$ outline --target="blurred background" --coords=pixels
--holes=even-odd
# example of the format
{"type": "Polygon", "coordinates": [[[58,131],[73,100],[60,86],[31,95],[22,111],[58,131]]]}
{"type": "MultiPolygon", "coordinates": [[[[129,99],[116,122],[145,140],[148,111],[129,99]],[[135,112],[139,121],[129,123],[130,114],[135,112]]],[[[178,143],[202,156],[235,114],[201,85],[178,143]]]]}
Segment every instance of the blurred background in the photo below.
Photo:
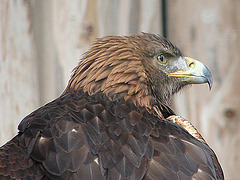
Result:
{"type": "Polygon", "coordinates": [[[199,60],[209,67],[215,81],[211,92],[206,85],[195,85],[180,92],[174,99],[172,106],[176,113],[186,118],[193,123],[216,153],[225,173],[226,179],[239,180],[240,156],[240,67],[240,0],[234,0],[145,0],[48,0],[0,0],[0,144],[2,145],[16,134],[18,125],[25,116],[40,106],[58,97],[63,91],[71,74],[71,70],[77,65],[82,53],[86,51],[91,41],[98,37],[109,35],[127,35],[141,31],[161,34],[169,39],[179,47],[186,55],[199,60]]]}

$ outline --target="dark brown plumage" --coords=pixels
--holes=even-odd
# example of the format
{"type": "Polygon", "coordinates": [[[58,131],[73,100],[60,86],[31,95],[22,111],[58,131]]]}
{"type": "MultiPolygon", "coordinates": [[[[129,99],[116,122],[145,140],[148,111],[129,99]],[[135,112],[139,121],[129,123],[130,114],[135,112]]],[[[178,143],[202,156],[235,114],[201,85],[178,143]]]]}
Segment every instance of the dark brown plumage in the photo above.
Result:
{"type": "Polygon", "coordinates": [[[73,74],[65,91],[60,97],[35,111],[23,119],[19,126],[19,134],[0,149],[0,179],[84,179],[172,179],[224,179],[222,171],[215,154],[192,125],[187,121],[176,115],[169,107],[169,102],[173,94],[188,84],[209,82],[210,87],[212,82],[210,74],[206,67],[193,59],[184,57],[178,48],[160,36],[146,33],[128,36],[111,36],[98,39],[93,43],[83,57],[78,66],[74,69],[73,74]]]}

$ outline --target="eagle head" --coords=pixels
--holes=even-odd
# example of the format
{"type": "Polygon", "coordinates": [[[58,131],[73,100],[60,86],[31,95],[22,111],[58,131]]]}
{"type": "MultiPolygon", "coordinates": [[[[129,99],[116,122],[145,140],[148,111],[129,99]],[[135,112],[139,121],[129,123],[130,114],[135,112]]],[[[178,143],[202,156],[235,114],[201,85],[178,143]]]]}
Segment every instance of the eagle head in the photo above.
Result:
{"type": "Polygon", "coordinates": [[[212,77],[210,72],[206,66],[200,62],[191,58],[183,56],[182,52],[174,45],[169,41],[159,35],[147,33],[142,33],[129,36],[108,36],[100,38],[93,42],[88,51],[84,53],[83,57],[78,65],[74,70],[66,91],[71,90],[75,90],[76,91],[80,89],[92,95],[100,92],[106,94],[110,99],[115,100],[122,98],[126,100],[130,99],[135,104],[151,108],[153,104],[157,102],[161,104],[168,105],[173,94],[177,92],[185,86],[191,84],[208,83],[211,90],[212,82],[212,77]]]}

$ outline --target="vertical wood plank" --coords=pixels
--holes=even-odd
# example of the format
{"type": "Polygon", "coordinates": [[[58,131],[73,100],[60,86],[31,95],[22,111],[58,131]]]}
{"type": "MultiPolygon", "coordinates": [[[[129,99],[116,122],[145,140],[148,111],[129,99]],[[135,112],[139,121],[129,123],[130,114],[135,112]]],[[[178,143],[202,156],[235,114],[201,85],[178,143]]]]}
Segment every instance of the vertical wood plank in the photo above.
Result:
{"type": "Polygon", "coordinates": [[[52,9],[53,11],[52,1],[42,1],[36,0],[35,2],[31,2],[31,9],[33,17],[33,32],[36,51],[37,59],[38,75],[39,93],[40,105],[44,105],[50,100],[54,98],[59,94],[57,88],[57,75],[56,56],[53,35],[53,20],[52,9]]]}
{"type": "Polygon", "coordinates": [[[129,29],[130,23],[129,23],[131,18],[129,17],[130,13],[131,2],[128,0],[121,0],[119,6],[119,11],[118,20],[119,24],[118,29],[118,34],[123,35],[128,35],[129,31],[129,29]]]}
{"type": "Polygon", "coordinates": [[[98,33],[98,37],[101,37],[109,35],[117,35],[118,33],[119,26],[121,26],[121,24],[119,22],[119,16],[120,8],[119,8],[121,0],[101,0],[101,1],[97,1],[97,17],[98,33]]]}
{"type": "Polygon", "coordinates": [[[23,117],[24,117],[38,106],[38,90],[36,60],[35,52],[32,33],[33,29],[29,3],[23,0],[15,1],[2,0],[0,3],[0,42],[0,89],[0,121],[1,119],[0,128],[0,139],[1,145],[7,141],[17,133],[17,125],[23,117]]]}
{"type": "Polygon", "coordinates": [[[206,1],[208,0],[198,1],[189,1],[185,0],[179,1],[170,0],[168,3],[168,30],[169,38],[179,46],[187,55],[198,59],[205,63],[210,69],[212,73],[214,81],[213,88],[210,93],[206,85],[194,85],[177,96],[175,100],[175,108],[177,112],[193,122],[206,140],[216,153],[222,165],[227,179],[237,180],[239,177],[238,172],[234,171],[240,166],[239,152],[240,146],[240,134],[238,128],[240,125],[240,95],[239,90],[240,86],[238,82],[240,77],[239,73],[240,63],[240,14],[239,9],[240,5],[240,1],[236,0],[228,1],[222,0],[206,1]]]}
{"type": "Polygon", "coordinates": [[[161,4],[159,0],[141,0],[141,5],[139,26],[139,30],[137,31],[148,32],[152,33],[161,34],[162,32],[162,24],[161,19],[162,21],[161,14],[161,4]]]}
{"type": "Polygon", "coordinates": [[[94,39],[96,36],[95,22],[94,18],[95,14],[94,2],[85,0],[80,1],[78,0],[68,1],[66,0],[62,1],[55,0],[53,3],[53,32],[54,32],[53,36],[55,45],[56,57],[57,64],[58,64],[60,80],[61,87],[60,88],[62,92],[66,86],[70,76],[72,70],[77,64],[84,50],[86,50],[88,46],[90,40],[94,39]],[[90,12],[88,11],[91,7],[94,8],[90,12]],[[89,17],[92,21],[87,21],[89,17]]]}

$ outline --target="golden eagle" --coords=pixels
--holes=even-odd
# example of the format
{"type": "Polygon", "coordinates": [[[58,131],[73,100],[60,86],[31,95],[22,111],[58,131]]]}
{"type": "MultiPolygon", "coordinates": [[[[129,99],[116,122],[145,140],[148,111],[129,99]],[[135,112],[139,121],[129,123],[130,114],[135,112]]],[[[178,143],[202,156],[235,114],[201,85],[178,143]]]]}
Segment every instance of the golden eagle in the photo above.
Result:
{"type": "Polygon", "coordinates": [[[169,41],[158,35],[145,33],[128,36],[109,36],[97,39],[84,54],[78,66],[74,69],[73,74],[66,89],[60,97],[34,111],[23,119],[19,125],[19,133],[11,140],[0,148],[0,179],[67,179],[98,180],[106,179],[111,180],[124,179],[137,180],[144,179],[161,180],[168,179],[172,180],[199,179],[224,179],[223,172],[215,154],[192,125],[186,120],[176,115],[168,105],[172,96],[187,85],[196,83],[208,83],[211,89],[212,81],[211,74],[205,65],[191,58],[184,57],[180,50],[169,41]]]}

